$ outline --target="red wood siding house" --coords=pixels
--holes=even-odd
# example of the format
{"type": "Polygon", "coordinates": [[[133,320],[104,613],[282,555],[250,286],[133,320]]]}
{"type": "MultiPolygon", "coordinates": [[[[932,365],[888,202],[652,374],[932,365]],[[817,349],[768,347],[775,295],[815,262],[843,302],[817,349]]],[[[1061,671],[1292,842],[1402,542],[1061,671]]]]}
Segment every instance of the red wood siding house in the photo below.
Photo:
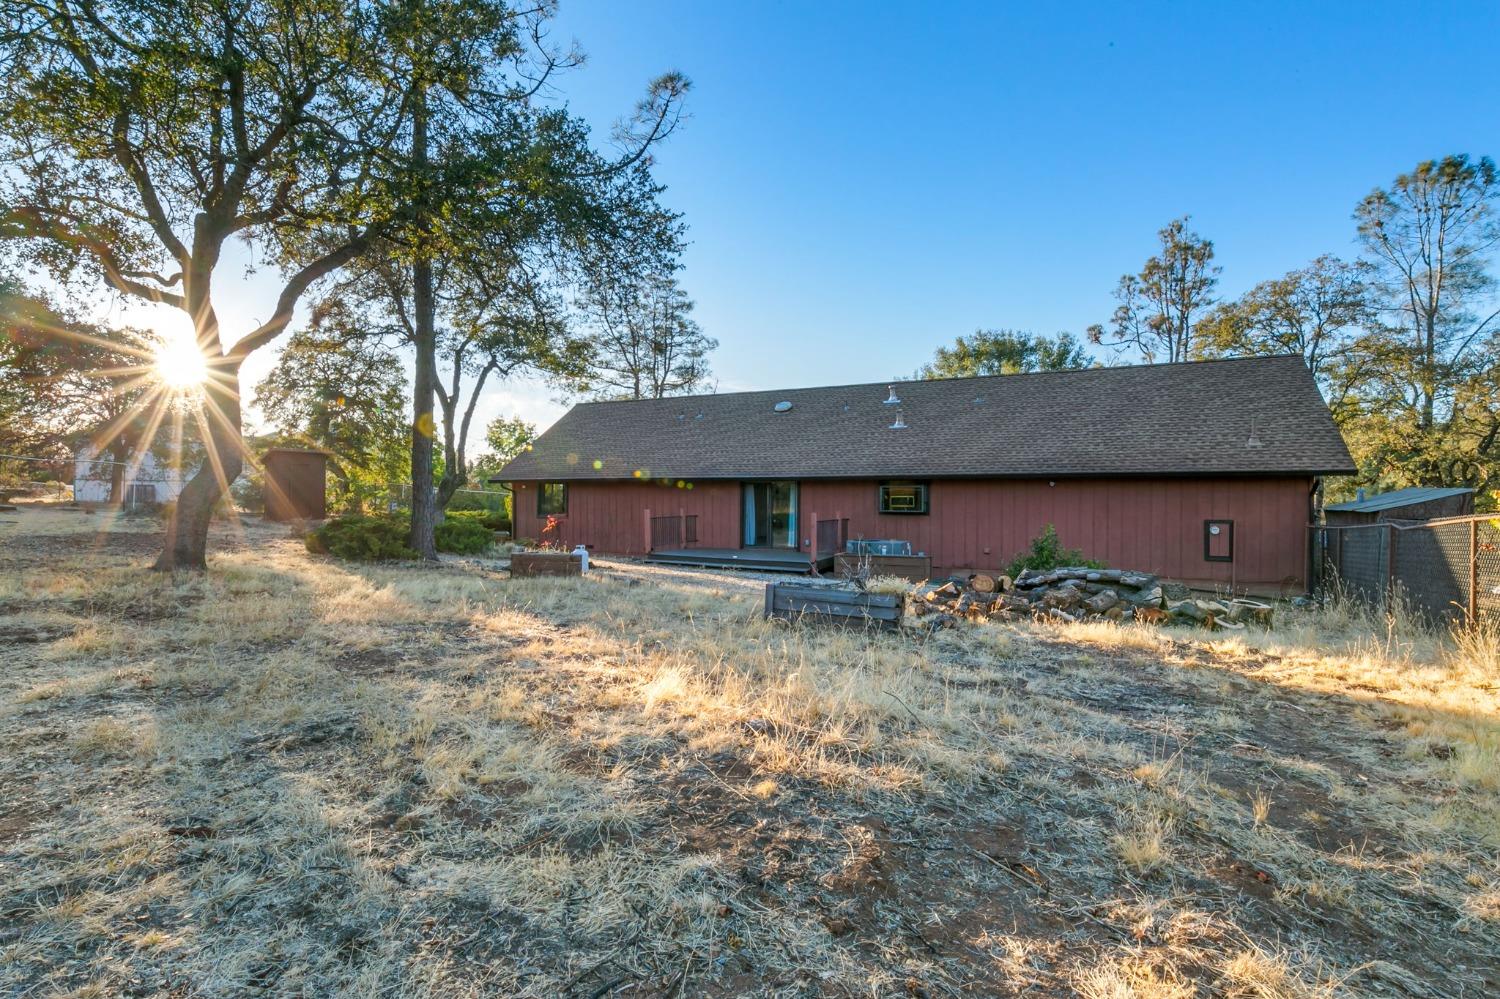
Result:
{"type": "Polygon", "coordinates": [[[675,518],[675,543],[729,552],[767,547],[808,553],[816,523],[836,520],[847,538],[899,539],[931,557],[937,573],[1004,566],[1050,523],[1063,543],[1111,566],[1145,570],[1197,586],[1276,594],[1304,590],[1308,569],[1308,533],[1319,476],[1352,473],[1354,465],[1301,358],[1281,357],[1051,373],[580,405],[498,476],[515,488],[515,534],[608,553],[645,556],[653,549],[652,518],[675,518]],[[883,484],[909,497],[915,487],[921,512],[881,512],[883,484]]]}

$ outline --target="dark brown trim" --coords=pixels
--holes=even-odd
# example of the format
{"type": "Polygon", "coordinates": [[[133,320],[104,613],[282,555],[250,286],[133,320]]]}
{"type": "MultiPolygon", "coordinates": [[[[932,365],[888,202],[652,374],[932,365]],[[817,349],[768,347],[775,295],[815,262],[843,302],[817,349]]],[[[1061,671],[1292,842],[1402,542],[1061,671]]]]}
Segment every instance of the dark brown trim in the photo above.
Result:
{"type": "Polygon", "coordinates": [[[1204,524],[1203,536],[1204,542],[1204,560],[1211,562],[1234,562],[1234,521],[1227,519],[1205,519],[1204,524]],[[1223,556],[1216,556],[1212,554],[1212,529],[1215,525],[1228,530],[1228,554],[1223,556]]]}

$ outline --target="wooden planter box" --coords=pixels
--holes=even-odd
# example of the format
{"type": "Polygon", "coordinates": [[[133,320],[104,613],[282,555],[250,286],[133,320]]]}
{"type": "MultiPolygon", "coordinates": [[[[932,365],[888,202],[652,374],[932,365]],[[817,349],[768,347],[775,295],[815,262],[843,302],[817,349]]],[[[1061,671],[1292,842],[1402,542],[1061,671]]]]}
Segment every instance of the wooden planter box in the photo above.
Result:
{"type": "Polygon", "coordinates": [[[792,620],[811,617],[828,623],[861,625],[892,629],[899,628],[904,610],[905,597],[900,594],[875,594],[823,587],[813,587],[791,583],[768,583],[765,592],[765,617],[792,620]]]}
{"type": "Polygon", "coordinates": [[[862,555],[850,553],[841,553],[835,556],[835,571],[841,576],[848,578],[855,576],[867,562],[871,576],[893,576],[916,582],[924,582],[932,576],[932,562],[930,556],[896,556],[862,555]]]}
{"type": "Polygon", "coordinates": [[[518,551],[511,554],[510,570],[512,577],[566,576],[581,576],[582,572],[581,558],[566,552],[546,552],[518,551]]]}

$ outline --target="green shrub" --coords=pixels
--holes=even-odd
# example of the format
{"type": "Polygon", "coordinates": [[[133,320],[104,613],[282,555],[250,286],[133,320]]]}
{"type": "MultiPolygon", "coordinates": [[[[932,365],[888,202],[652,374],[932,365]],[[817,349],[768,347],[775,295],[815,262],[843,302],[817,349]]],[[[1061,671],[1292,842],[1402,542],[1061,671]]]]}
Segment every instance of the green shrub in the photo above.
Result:
{"type": "Polygon", "coordinates": [[[415,558],[417,553],[408,546],[409,522],[402,517],[349,515],[332,519],[307,535],[305,543],[308,551],[317,554],[330,554],[341,558],[364,561],[378,561],[415,558]]]}
{"type": "Polygon", "coordinates": [[[1081,550],[1063,548],[1058,538],[1054,525],[1048,523],[1041,534],[1032,540],[1028,550],[1018,554],[1006,569],[1006,574],[1014,578],[1027,570],[1044,571],[1064,566],[1095,568],[1105,568],[1103,563],[1085,558],[1081,550]]]}
{"type": "Polygon", "coordinates": [[[486,551],[494,542],[494,531],[478,519],[467,517],[450,515],[446,520],[436,525],[434,533],[435,544],[439,551],[461,554],[475,554],[486,551]]]}
{"type": "Polygon", "coordinates": [[[231,484],[230,492],[233,499],[240,509],[252,514],[261,515],[264,511],[264,481],[263,474],[256,470],[247,469],[245,473],[231,484]]]}
{"type": "Polygon", "coordinates": [[[466,490],[458,492],[451,498],[446,509],[448,513],[457,512],[484,511],[504,514],[506,509],[507,494],[498,490],[466,490]]]}
{"type": "Polygon", "coordinates": [[[471,520],[481,524],[491,531],[511,531],[511,519],[501,511],[477,510],[464,509],[456,510],[449,508],[444,515],[449,519],[460,519],[471,520]]]}

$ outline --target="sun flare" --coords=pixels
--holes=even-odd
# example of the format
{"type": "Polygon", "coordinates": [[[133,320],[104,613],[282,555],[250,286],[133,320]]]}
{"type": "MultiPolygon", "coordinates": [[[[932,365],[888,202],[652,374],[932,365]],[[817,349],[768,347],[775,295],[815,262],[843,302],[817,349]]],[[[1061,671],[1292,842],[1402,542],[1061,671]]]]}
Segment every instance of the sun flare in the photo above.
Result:
{"type": "Polygon", "coordinates": [[[200,388],[208,378],[208,367],[205,357],[192,337],[185,335],[164,335],[156,348],[153,363],[157,379],[166,387],[177,392],[188,392],[200,388]]]}

